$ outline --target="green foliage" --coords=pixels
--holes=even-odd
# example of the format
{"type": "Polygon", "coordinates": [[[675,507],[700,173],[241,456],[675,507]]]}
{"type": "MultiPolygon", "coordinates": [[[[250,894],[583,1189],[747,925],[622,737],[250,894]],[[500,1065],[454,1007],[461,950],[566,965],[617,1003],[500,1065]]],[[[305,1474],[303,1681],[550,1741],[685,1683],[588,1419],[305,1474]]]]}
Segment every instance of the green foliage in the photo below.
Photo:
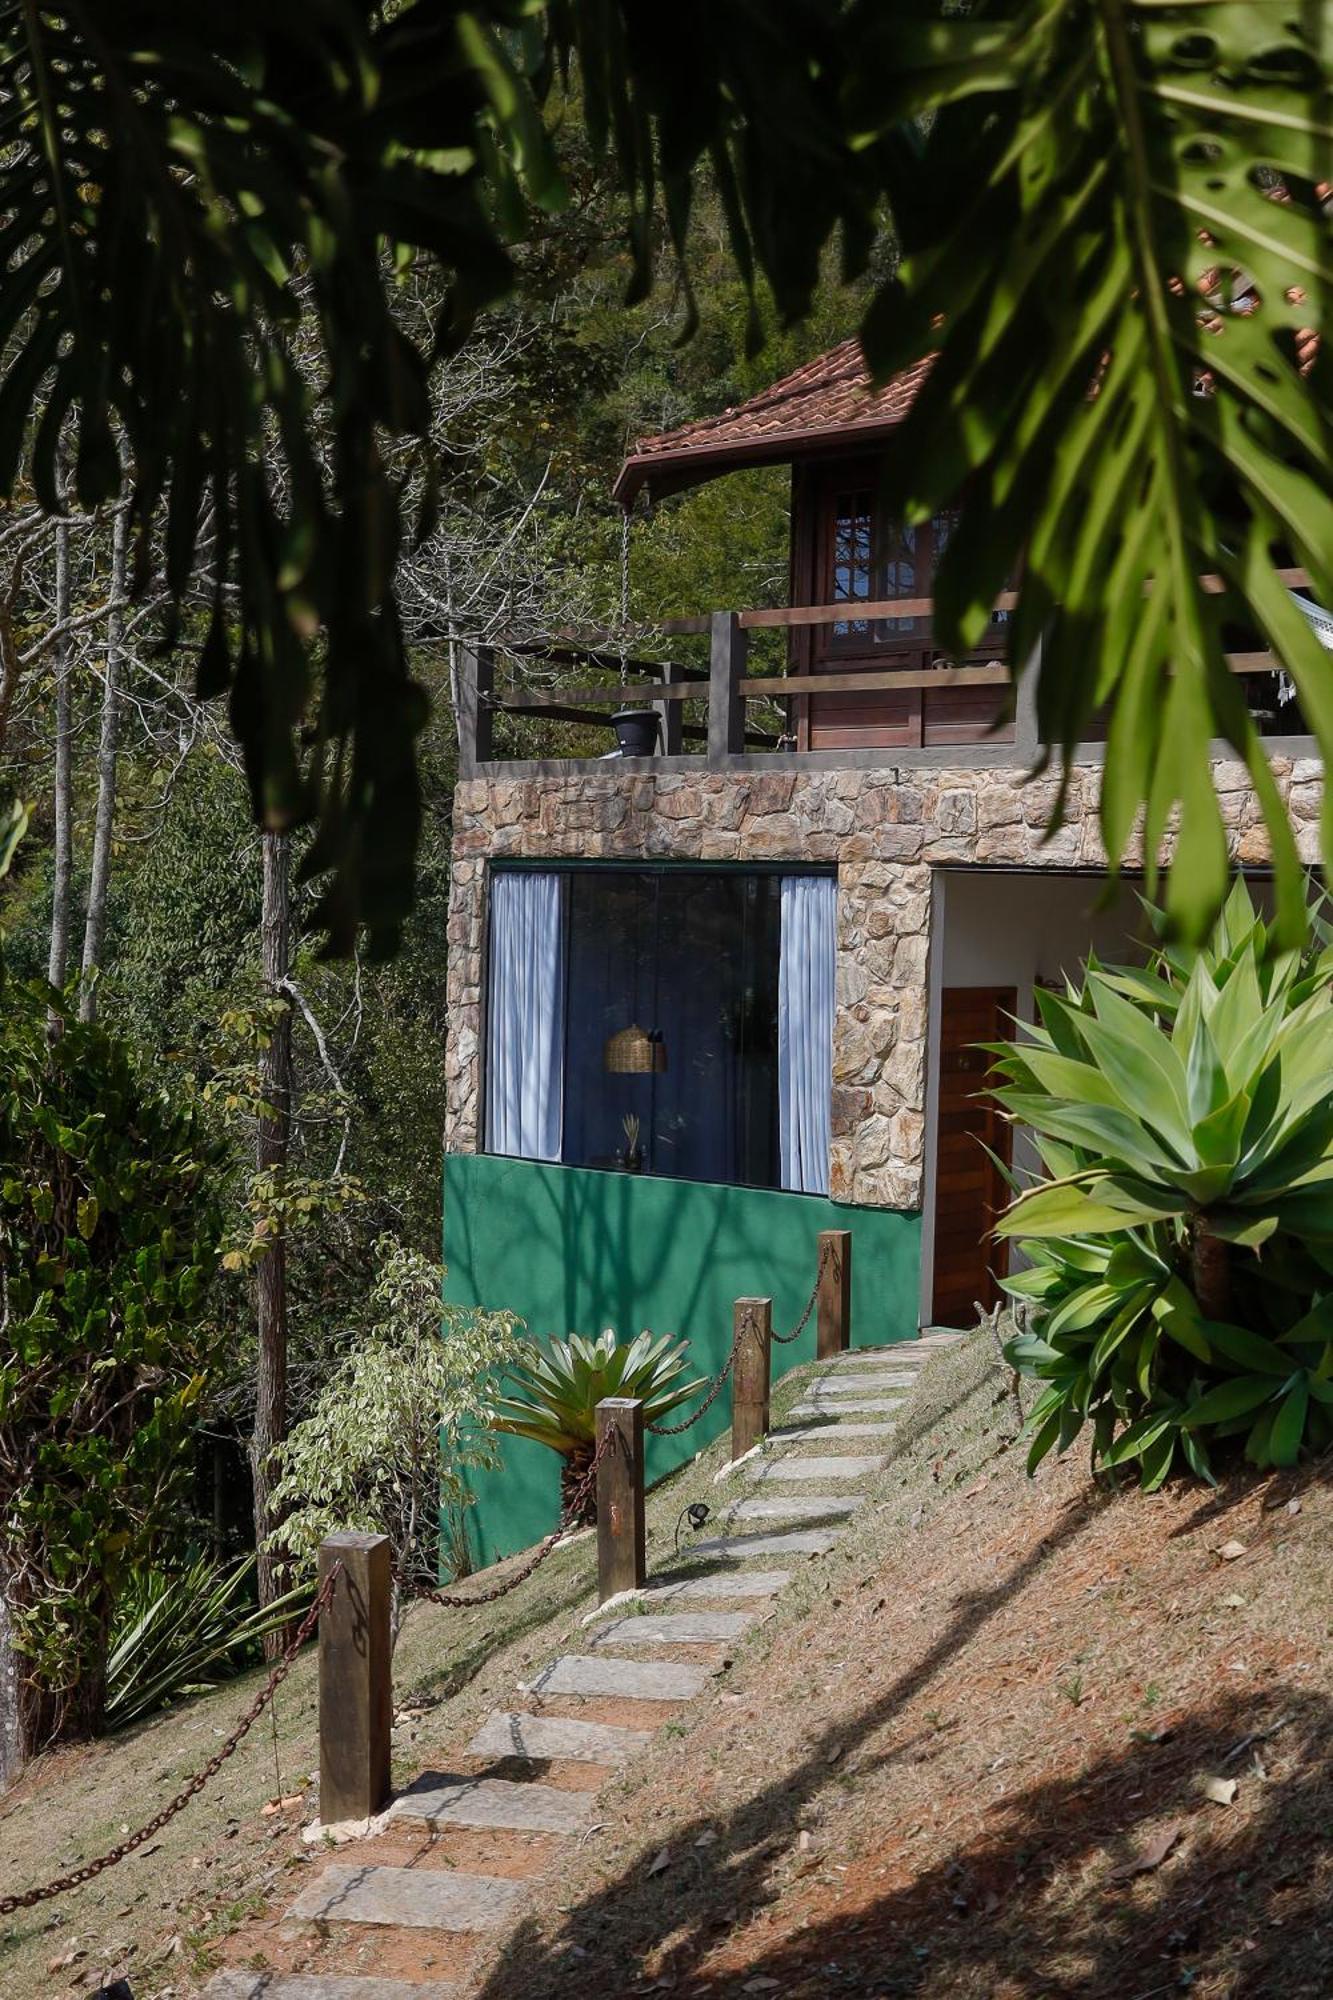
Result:
{"type": "Polygon", "coordinates": [[[162,0],[114,10],[75,0],[42,9],[0,3],[0,69],[8,104],[7,221],[16,248],[3,289],[0,327],[12,351],[0,402],[0,493],[13,494],[26,448],[42,506],[58,512],[57,456],[67,415],[77,410],[74,487],[87,508],[119,495],[118,430],[129,440],[136,526],[164,511],[167,591],[178,602],[187,590],[204,515],[224,560],[198,674],[201,695],[229,693],[258,815],[271,825],[319,821],[307,868],[329,881],[317,920],[345,952],[364,913],[376,952],[393,949],[408,907],[421,812],[413,745],[426,705],[409,675],[391,586],[405,513],[401,475],[381,446],[385,433],[420,441],[430,432],[429,371],[512,282],[507,244],[568,196],[541,104],[577,57],[593,146],[610,154],[628,185],[633,290],[646,289],[661,225],[682,245],[697,168],[712,159],[747,283],[758,252],[787,315],[803,310],[819,273],[818,249],[842,219],[859,245],[868,231],[833,164],[863,182],[840,129],[833,24],[815,0],[736,12],[715,34],[689,34],[655,9],[607,9],[588,0],[495,0],[479,8],[432,0],[387,9],[363,0],[242,0],[214,22],[162,0]],[[439,266],[444,303],[423,339],[409,338],[394,308],[396,284],[414,258],[439,266]],[[321,627],[328,637],[323,684],[314,692],[307,647],[321,627]]]}
{"type": "Polygon", "coordinates": [[[1309,905],[1301,949],[1284,950],[1238,880],[1208,943],[1200,949],[1162,946],[1145,968],[1109,969],[1091,962],[1080,987],[1038,995],[1040,1021],[1014,1045],[998,1045],[999,1101],[1013,1121],[1032,1130],[1047,1177],[1017,1197],[998,1227],[1032,1260],[1005,1288],[1032,1308],[1033,1325],[1007,1347],[1010,1361],[1048,1384],[1033,1414],[1032,1465],[1092,1423],[1094,1459],[1109,1468],[1137,1460],[1145,1487],[1160,1486],[1179,1456],[1197,1475],[1211,1478],[1209,1440],[1241,1437],[1255,1465],[1284,1465],[1333,1439],[1333,935],[1318,903],[1309,905]]]}
{"type": "Polygon", "coordinates": [[[144,1085],[119,1039],[73,1017],[46,990],[4,979],[0,963],[0,1520],[0,1568],[13,1614],[29,1746],[63,1732],[93,1729],[100,1723],[108,1621],[121,1574],[171,1529],[184,1464],[181,1447],[215,1359],[201,1322],[216,1252],[217,1222],[208,1184],[215,1156],[193,1110],[144,1085]]]}
{"type": "Polygon", "coordinates": [[[137,1567],[126,1576],[116,1604],[107,1664],[106,1725],[112,1729],[126,1726],[177,1700],[207,1691],[259,1658],[264,1637],[284,1629],[309,1602],[309,1588],[299,1587],[261,1611],[254,1604],[255,1557],[251,1555],[232,1565],[219,1566],[203,1555],[177,1570],[137,1567]]]}
{"type": "MultiPolygon", "coordinates": [[[[917,0],[859,0],[848,26],[861,54],[853,85],[857,123],[889,140],[922,119],[921,149],[889,170],[904,263],[871,309],[865,339],[874,367],[884,373],[940,349],[927,386],[894,445],[892,497],[921,518],[958,494],[964,508],[937,582],[941,642],[950,649],[977,644],[996,594],[1021,575],[1009,659],[1021,670],[1040,644],[1038,714],[1043,743],[1069,753],[1101,703],[1111,707],[1101,811],[1108,854],[1124,855],[1143,807],[1149,860],[1179,807],[1168,909],[1185,935],[1202,937],[1226,894],[1227,848],[1210,769],[1209,738],[1226,737],[1250,769],[1273,845],[1285,943],[1301,936],[1301,880],[1294,839],[1238,683],[1225,664],[1227,644],[1271,647],[1291,673],[1326,762],[1333,753],[1333,689],[1326,655],[1274,570],[1276,561],[1305,565],[1321,600],[1333,603],[1333,362],[1299,351],[1298,331],[1319,328],[1333,259],[1319,185],[1329,178],[1327,95],[1333,68],[1329,10],[1207,0],[1002,0],[983,8],[922,9],[917,0]]],[[[1325,807],[1324,853],[1333,859],[1333,808],[1325,807]]]]}
{"type": "Polygon", "coordinates": [[[566,1457],[585,1460],[595,1443],[597,1403],[606,1397],[635,1397],[643,1400],[645,1421],[658,1422],[706,1386],[705,1377],[681,1381],[688,1364],[688,1342],[644,1332],[628,1343],[619,1343],[613,1330],[607,1329],[594,1340],[576,1334],[547,1342],[524,1339],[508,1376],[516,1391],[497,1400],[496,1430],[533,1439],[566,1457]]]}
{"type": "Polygon", "coordinates": [[[441,1300],[441,1267],[385,1237],[376,1247],[378,1270],[370,1301],[375,1323],[329,1379],[306,1416],[274,1454],[279,1473],[272,1504],[287,1515],[271,1540],[311,1574],[319,1544],[330,1531],[353,1530],[386,1534],[391,1541],[396,1588],[401,1591],[439,1579],[441,1508],[467,1506],[466,1469],[495,1463],[490,1431],[496,1375],[513,1353],[513,1323],[509,1315],[448,1307],[441,1300]]]}
{"type": "Polygon", "coordinates": [[[0,801],[0,878],[5,875],[27,828],[29,814],[26,808],[18,800],[0,801]]]}
{"type": "Polygon", "coordinates": [[[129,442],[137,527],[164,512],[168,596],[184,598],[204,517],[221,553],[215,610],[200,656],[200,692],[229,695],[257,813],[270,824],[317,823],[306,868],[327,885],[315,919],[344,952],[365,915],[378,953],[395,947],[409,903],[421,816],[414,742],[426,705],[408,670],[391,587],[410,490],[430,521],[443,468],[428,461],[432,366],[514,282],[508,243],[532,243],[600,161],[619,183],[630,302],[646,297],[661,247],[675,253],[690,331],[702,237],[724,245],[738,275],[746,348],[759,345],[761,297],[784,325],[808,311],[835,243],[849,275],[865,272],[887,205],[906,254],[867,315],[864,342],[880,374],[939,347],[937,368],[894,450],[896,499],[922,518],[961,494],[965,512],[940,576],[940,639],[951,649],[976,642],[995,594],[1019,571],[1012,658],[1021,668],[1042,639],[1038,712],[1046,744],[1069,749],[1100,702],[1112,710],[1102,818],[1115,857],[1144,805],[1150,855],[1179,807],[1172,918],[1199,937],[1224,896],[1226,850],[1207,757],[1210,736],[1229,736],[1250,768],[1274,842],[1286,941],[1299,933],[1299,880],[1290,828],[1225,654],[1228,632],[1251,632],[1289,668],[1327,759],[1333,725],[1324,654],[1277,575],[1293,559],[1333,599],[1333,472],[1327,351],[1302,370],[1296,344],[1333,269],[1318,188],[1328,177],[1326,100],[1333,59],[1324,7],[1279,8],[1263,0],[993,0],[985,8],[915,1],[719,0],[693,12],[583,0],[407,0],[242,0],[220,20],[159,0],[119,9],[0,0],[0,69],[12,116],[6,174],[12,242],[0,321],[12,351],[0,402],[0,493],[14,493],[28,444],[37,497],[52,512],[64,420],[76,411],[75,489],[89,507],[119,491],[118,429],[129,442]],[[439,273],[442,302],[425,331],[408,333],[394,304],[414,262],[439,273]],[[321,630],[328,648],[316,688],[307,647],[321,630]],[[707,230],[691,229],[706,185],[717,191],[707,230]]]}

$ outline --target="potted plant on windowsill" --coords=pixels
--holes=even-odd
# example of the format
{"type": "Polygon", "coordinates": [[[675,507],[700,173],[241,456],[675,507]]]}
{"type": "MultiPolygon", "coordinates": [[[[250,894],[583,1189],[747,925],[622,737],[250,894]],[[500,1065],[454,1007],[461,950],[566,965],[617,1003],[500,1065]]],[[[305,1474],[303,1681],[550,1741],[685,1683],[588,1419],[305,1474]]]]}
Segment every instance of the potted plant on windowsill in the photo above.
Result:
{"type": "Polygon", "coordinates": [[[641,1121],[635,1113],[627,1113],[622,1119],[622,1126],[625,1136],[625,1146],[620,1156],[620,1163],[625,1173],[638,1174],[642,1172],[643,1158],[639,1143],[641,1121]]]}

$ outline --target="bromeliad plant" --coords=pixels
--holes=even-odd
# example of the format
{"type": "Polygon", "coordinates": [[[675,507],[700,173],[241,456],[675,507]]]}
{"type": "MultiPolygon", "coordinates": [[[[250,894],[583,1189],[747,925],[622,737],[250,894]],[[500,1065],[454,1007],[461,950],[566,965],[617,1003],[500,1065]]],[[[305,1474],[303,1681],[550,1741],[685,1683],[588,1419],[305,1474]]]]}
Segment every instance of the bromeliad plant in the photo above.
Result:
{"type": "Polygon", "coordinates": [[[1012,1121],[1031,1129],[1047,1178],[1018,1195],[998,1226],[1031,1260],[1005,1287],[1031,1308],[1031,1324],[1006,1349],[1009,1361],[1047,1384],[1032,1416],[1030,1467],[1092,1423],[1094,1462],[1109,1467],[1137,1461],[1145,1488],[1159,1487],[1179,1455],[1197,1475],[1211,1480],[1211,1443],[1243,1435],[1246,1455],[1257,1466],[1291,1464],[1303,1447],[1333,1440],[1333,935],[1318,903],[1309,905],[1303,947],[1280,952],[1242,882],[1236,884],[1208,943],[1197,951],[1161,946],[1145,969],[1111,969],[1090,961],[1082,985],[1038,994],[1040,1021],[1015,1044],[997,1045],[998,1099],[1012,1121]]]}
{"type": "MultiPolygon", "coordinates": [[[[523,1340],[509,1374],[515,1393],[496,1399],[495,1430],[529,1438],[560,1453],[564,1461],[561,1491],[565,1507],[588,1468],[595,1450],[596,1404],[606,1397],[634,1397],[643,1400],[645,1422],[658,1422],[705,1387],[705,1378],[682,1379],[688,1366],[688,1342],[644,1332],[628,1343],[620,1343],[609,1328],[594,1340],[575,1334],[564,1340],[523,1340]]],[[[583,1509],[583,1520],[595,1519],[595,1507],[590,1500],[583,1509]]]]}

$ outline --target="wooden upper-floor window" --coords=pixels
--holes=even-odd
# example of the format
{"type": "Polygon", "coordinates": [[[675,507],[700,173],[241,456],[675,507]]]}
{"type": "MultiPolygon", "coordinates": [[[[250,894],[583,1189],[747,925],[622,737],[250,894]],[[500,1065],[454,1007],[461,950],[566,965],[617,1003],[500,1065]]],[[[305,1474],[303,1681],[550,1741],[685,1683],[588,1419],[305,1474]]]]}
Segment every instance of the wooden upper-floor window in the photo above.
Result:
{"type": "MultiPolygon", "coordinates": [[[[957,517],[950,509],[914,527],[886,517],[871,483],[848,485],[838,480],[828,486],[816,531],[822,542],[817,582],[828,594],[818,601],[834,604],[923,598],[932,595],[934,576],[957,517]]],[[[930,619],[919,615],[898,619],[849,619],[828,628],[835,647],[924,643],[929,629],[930,619]]]]}
{"type": "MultiPolygon", "coordinates": [[[[799,603],[851,604],[931,597],[936,572],[958,515],[949,509],[913,527],[888,516],[879,499],[877,469],[873,461],[838,467],[799,481],[795,495],[793,601],[799,603]]],[[[816,652],[852,653],[889,648],[915,649],[929,644],[930,617],[918,615],[870,620],[852,617],[817,630],[816,652]]]]}
{"type": "MultiPolygon", "coordinates": [[[[951,509],[912,527],[892,517],[882,502],[879,459],[864,457],[796,468],[793,489],[791,592],[793,605],[847,606],[848,616],[791,631],[790,660],[794,671],[841,677],[829,691],[798,699],[793,712],[798,740],[803,748],[911,745],[983,741],[998,726],[1001,739],[1012,736],[1012,724],[1003,719],[1009,690],[997,681],[956,684],[935,670],[951,665],[937,653],[933,619],[928,611],[876,617],[857,616],[856,606],[932,599],[936,572],[958,517],[951,509]],[[860,690],[848,675],[902,673],[902,682],[860,690]]],[[[1004,654],[1003,635],[994,629],[960,665],[992,664],[1004,654]]]]}

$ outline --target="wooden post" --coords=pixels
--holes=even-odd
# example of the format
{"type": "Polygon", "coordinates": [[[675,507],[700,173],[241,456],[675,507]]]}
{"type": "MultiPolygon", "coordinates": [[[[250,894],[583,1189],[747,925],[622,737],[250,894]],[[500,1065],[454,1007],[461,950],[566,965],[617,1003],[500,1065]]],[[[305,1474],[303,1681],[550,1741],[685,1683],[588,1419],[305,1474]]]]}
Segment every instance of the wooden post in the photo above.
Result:
{"type": "Polygon", "coordinates": [[[772,1325],[772,1298],[743,1298],[734,1303],[734,1333],[736,1352],[732,1376],[732,1403],[733,1413],[731,1455],[733,1462],[743,1456],[767,1434],[769,1426],[770,1352],[772,1325]]]}
{"type": "Polygon", "coordinates": [[[319,1625],[320,1822],[325,1826],[371,1819],[389,1799],[392,1703],[390,1614],[391,1592],[390,1542],[386,1536],[344,1532],[327,1537],[320,1546],[318,1567],[321,1584],[336,1563],[343,1565],[329,1605],[321,1614],[319,1625]]]}
{"type": "Polygon", "coordinates": [[[684,707],[682,702],[675,700],[664,700],[652,704],[659,717],[661,753],[668,757],[679,756],[683,750],[683,721],[684,707]]]}
{"type": "Polygon", "coordinates": [[[1030,772],[1036,765],[1041,747],[1037,715],[1037,687],[1041,664],[1041,645],[1039,640],[1024,665],[1016,687],[1013,753],[1013,761],[1030,772]]]}
{"type": "Polygon", "coordinates": [[[708,763],[711,768],[724,768],[729,757],[744,751],[745,702],[740,683],[745,671],[748,635],[740,626],[737,615],[730,612],[714,612],[710,622],[710,663],[708,741],[708,763]]]}
{"type": "Polygon", "coordinates": [[[494,656],[490,647],[472,648],[461,648],[456,722],[459,742],[459,777],[465,779],[477,776],[479,768],[491,760],[493,751],[491,698],[494,685],[494,656]]]}
{"type": "Polygon", "coordinates": [[[596,1439],[599,1449],[609,1432],[615,1432],[616,1444],[599,1463],[597,1478],[597,1524],[599,1603],[626,1591],[642,1588],[646,1579],[643,1448],[643,1400],[631,1398],[605,1398],[596,1407],[596,1439]]]}
{"type": "Polygon", "coordinates": [[[824,1231],[818,1238],[820,1256],[816,1355],[818,1359],[825,1359],[848,1350],[851,1339],[851,1262],[852,1240],[850,1231],[824,1231]]]}

